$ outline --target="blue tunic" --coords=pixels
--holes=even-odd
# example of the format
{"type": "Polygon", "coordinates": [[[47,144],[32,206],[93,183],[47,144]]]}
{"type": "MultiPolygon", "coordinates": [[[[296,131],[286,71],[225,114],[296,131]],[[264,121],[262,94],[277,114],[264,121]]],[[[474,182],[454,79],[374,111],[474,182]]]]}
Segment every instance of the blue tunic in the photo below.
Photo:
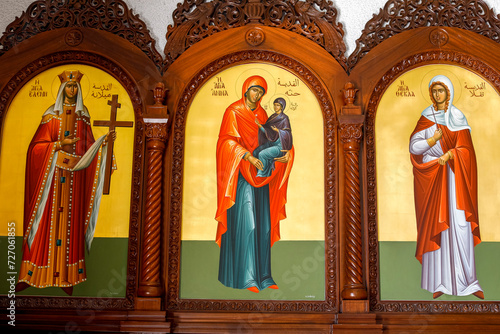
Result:
{"type": "Polygon", "coordinates": [[[226,286],[239,289],[244,289],[254,286],[261,290],[275,284],[271,274],[270,210],[269,189],[268,185],[258,188],[251,186],[240,173],[238,177],[237,191],[234,205],[227,212],[227,231],[222,235],[219,266],[219,281],[226,286]]]}

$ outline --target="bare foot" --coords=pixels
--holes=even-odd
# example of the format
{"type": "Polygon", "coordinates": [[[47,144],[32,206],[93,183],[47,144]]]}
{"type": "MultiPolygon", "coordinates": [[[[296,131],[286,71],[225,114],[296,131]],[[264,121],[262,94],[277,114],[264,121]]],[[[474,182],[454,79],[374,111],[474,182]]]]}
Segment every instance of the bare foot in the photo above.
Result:
{"type": "Polygon", "coordinates": [[[246,289],[255,293],[259,293],[259,291],[257,287],[253,286],[246,289]]]}
{"type": "Polygon", "coordinates": [[[473,293],[473,295],[480,299],[484,299],[484,295],[483,291],[475,291],[477,292],[473,293]]]}
{"type": "Polygon", "coordinates": [[[438,298],[444,294],[443,292],[436,292],[434,293],[433,294],[433,299],[434,299],[438,298]]]}

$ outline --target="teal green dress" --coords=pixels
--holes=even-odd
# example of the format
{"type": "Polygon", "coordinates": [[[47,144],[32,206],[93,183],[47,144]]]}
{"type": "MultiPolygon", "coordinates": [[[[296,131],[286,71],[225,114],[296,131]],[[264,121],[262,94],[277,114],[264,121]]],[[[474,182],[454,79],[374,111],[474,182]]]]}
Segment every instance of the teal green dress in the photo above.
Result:
{"type": "Polygon", "coordinates": [[[268,185],[258,188],[251,186],[240,173],[238,177],[237,191],[234,205],[227,212],[227,231],[222,235],[219,266],[219,281],[226,286],[238,289],[244,289],[254,286],[261,290],[275,284],[271,274],[271,247],[270,240],[271,226],[270,222],[269,191],[268,185]]]}

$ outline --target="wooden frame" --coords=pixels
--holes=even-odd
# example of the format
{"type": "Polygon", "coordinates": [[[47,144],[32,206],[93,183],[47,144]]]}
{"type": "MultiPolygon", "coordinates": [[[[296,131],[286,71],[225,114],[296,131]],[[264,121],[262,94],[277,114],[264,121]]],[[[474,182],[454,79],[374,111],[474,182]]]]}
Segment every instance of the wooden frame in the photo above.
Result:
{"type": "MultiPolygon", "coordinates": [[[[103,298],[17,297],[22,328],[64,329],[68,321],[76,321],[82,330],[99,331],[106,324],[108,330],[135,332],[146,330],[168,332],[232,331],[243,328],[258,331],[276,330],[330,332],[435,330],[463,331],[499,328],[498,302],[386,301],[380,299],[375,142],[374,123],[379,102],[387,88],[401,74],[425,64],[453,64],[480,74],[500,92],[499,20],[483,1],[407,1],[389,0],[383,10],[368,22],[353,53],[346,59],[342,25],[337,22],[337,11],[331,2],[322,0],[288,1],[280,0],[210,1],[184,0],[173,13],[174,25],[168,28],[164,60],[159,54],[145,24],[128,9],[124,1],[69,1],[61,4],[53,0],[34,1],[22,16],[11,24],[1,39],[0,125],[13,98],[22,86],[36,75],[57,65],[74,63],[92,65],[110,74],[125,87],[133,103],[136,119],[127,288],[126,297],[111,301],[103,298]],[[324,118],[325,174],[325,301],[272,301],[183,299],[179,297],[184,149],[186,118],[190,105],[201,86],[214,75],[234,65],[262,63],[281,67],[300,77],[318,98],[324,118]],[[156,83],[165,82],[166,90],[156,83]],[[88,310],[92,311],[90,324],[88,310]]],[[[8,298],[0,297],[0,305],[7,306],[8,298]]]]}
{"type": "MultiPolygon", "coordinates": [[[[169,246],[165,251],[168,273],[165,277],[166,287],[166,307],[171,313],[175,322],[186,322],[182,328],[190,328],[188,323],[193,321],[186,312],[195,312],[202,322],[213,322],[198,312],[213,311],[223,312],[217,322],[228,321],[230,311],[239,311],[237,317],[243,320],[246,316],[243,312],[273,312],[279,317],[285,317],[285,313],[293,313],[297,316],[313,319],[313,313],[322,313],[323,317],[314,316],[314,323],[331,324],[331,313],[339,310],[339,277],[336,273],[339,265],[338,236],[338,216],[336,202],[338,189],[336,159],[337,154],[336,117],[336,105],[342,105],[341,94],[332,95],[328,92],[340,92],[346,77],[340,58],[338,63],[332,62],[331,57],[325,50],[306,38],[285,30],[253,23],[268,20],[274,6],[285,9],[290,4],[280,3],[262,4],[257,1],[250,1],[239,9],[242,18],[234,18],[235,26],[210,36],[180,36],[175,29],[190,27],[190,31],[202,31],[203,21],[188,21],[184,16],[168,34],[171,38],[164,51],[172,57],[178,53],[183,52],[166,70],[164,76],[169,92],[168,108],[174,112],[172,130],[167,149],[167,170],[165,178],[172,181],[167,186],[167,193],[171,193],[170,200],[165,202],[166,211],[170,213],[168,228],[164,234],[169,246]],[[210,77],[229,67],[249,63],[267,63],[287,69],[302,79],[316,95],[323,111],[325,134],[325,185],[326,279],[326,300],[322,302],[291,301],[205,300],[179,299],[180,244],[182,196],[184,131],[187,111],[197,91],[210,77]],[[185,52],[183,47],[191,38],[204,39],[192,45],[185,52]],[[301,42],[287,45],[279,41],[293,39],[301,42]],[[245,17],[243,13],[247,13],[248,22],[246,26],[240,26],[245,17]],[[172,45],[181,45],[182,49],[173,52],[172,45]],[[296,312],[306,312],[302,316],[296,312]],[[207,55],[202,59],[199,54],[207,55]]],[[[188,7],[187,3],[173,14],[176,19],[180,11],[197,13],[200,8],[188,7]]],[[[301,21],[303,17],[295,17],[291,10],[287,15],[291,22],[301,21]]],[[[215,10],[224,10],[223,2],[215,1],[215,10]]],[[[319,13],[317,19],[311,23],[320,26],[323,22],[319,13]]],[[[304,328],[297,324],[290,324],[288,328],[304,328]]],[[[211,11],[211,17],[218,18],[219,14],[211,11]]],[[[271,320],[265,320],[266,325],[271,326],[271,320]]],[[[237,325],[227,323],[227,329],[237,325]]],[[[334,42],[343,45],[340,39],[334,42]]],[[[336,11],[328,8],[328,13],[336,11]]]]}
{"type": "MultiPolygon", "coordinates": [[[[146,105],[152,98],[152,90],[161,77],[158,70],[160,65],[158,53],[144,23],[131,13],[122,1],[114,3],[90,3],[83,1],[55,5],[49,1],[36,1],[28,8],[27,12],[10,25],[2,38],[1,66],[3,75],[0,81],[0,122],[3,122],[5,113],[19,89],[36,75],[55,66],[67,64],[81,64],[93,66],[113,76],[126,90],[132,102],[135,118],[135,131],[134,135],[132,189],[131,198],[126,293],[124,298],[27,297],[17,296],[16,303],[19,310],[39,309],[38,313],[43,314],[42,305],[48,305],[52,308],[61,309],[56,313],[65,314],[74,319],[83,319],[81,325],[88,326],[89,317],[98,319],[109,317],[118,324],[129,316],[123,317],[124,312],[140,322],[143,318],[134,314],[137,304],[141,305],[141,298],[137,292],[141,270],[140,256],[142,221],[145,217],[142,196],[146,189],[144,181],[145,150],[144,139],[149,138],[143,118],[147,114],[146,105]],[[92,313],[80,311],[90,309],[92,313]],[[120,20],[120,24],[111,24],[120,20]]],[[[34,321],[41,323],[48,321],[64,328],[67,318],[47,314],[43,318],[34,321]]],[[[28,327],[33,318],[29,311],[19,311],[19,316],[28,327]]],[[[0,303],[5,306],[10,302],[6,297],[0,297],[0,303]]],[[[158,313],[149,319],[155,321],[155,317],[164,318],[162,313],[158,313]]],[[[163,329],[169,324],[161,324],[163,329]]]]}
{"type": "Polygon", "coordinates": [[[354,82],[363,87],[362,102],[366,115],[366,135],[363,155],[366,160],[363,189],[364,195],[364,218],[366,222],[365,231],[367,238],[364,244],[367,250],[366,270],[368,270],[370,311],[386,313],[403,312],[436,313],[498,313],[498,303],[479,301],[475,302],[409,301],[381,301],[379,293],[379,274],[377,225],[376,174],[374,128],[377,106],[385,91],[398,76],[414,68],[429,64],[452,64],[471,70],[487,80],[499,91],[500,62],[492,50],[499,50],[498,44],[488,38],[498,33],[498,21],[483,2],[474,3],[460,2],[457,7],[444,3],[432,3],[417,5],[409,3],[407,7],[399,8],[395,2],[389,2],[379,16],[372,19],[367,26],[374,27],[385,26],[383,22],[396,22],[398,17],[412,18],[416,21],[406,22],[415,29],[401,31],[396,27],[389,26],[383,29],[383,33],[365,30],[356,50],[348,60],[353,63],[357,61],[350,77],[354,82]],[[477,22],[478,29],[484,37],[470,31],[465,30],[472,21],[477,22]],[[388,40],[375,43],[368,42],[374,34],[385,36],[388,40]],[[447,22],[459,22],[464,29],[441,26],[447,22]],[[439,10],[435,14],[428,16],[426,21],[419,20],[420,15],[424,15],[435,9],[439,10]],[[465,11],[469,15],[462,15],[465,11]]]}

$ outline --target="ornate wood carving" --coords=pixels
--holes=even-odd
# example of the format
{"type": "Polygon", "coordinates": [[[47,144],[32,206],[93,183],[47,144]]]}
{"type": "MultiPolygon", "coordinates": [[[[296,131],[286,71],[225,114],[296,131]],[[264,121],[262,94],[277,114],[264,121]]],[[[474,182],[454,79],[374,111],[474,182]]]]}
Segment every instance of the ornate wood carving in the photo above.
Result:
{"type": "Polygon", "coordinates": [[[336,171],[335,111],[328,94],[316,76],[299,62],[287,56],[268,51],[248,50],[229,54],[210,63],[200,70],[187,85],[179,100],[173,126],[173,144],[171,179],[171,190],[168,271],[167,282],[168,286],[166,306],[169,310],[229,311],[263,311],[286,312],[334,312],[338,310],[336,298],[337,275],[336,220],[336,171]],[[326,282],[325,301],[284,301],[278,300],[262,301],[232,300],[192,300],[179,298],[181,230],[183,164],[184,156],[185,127],[188,108],[200,87],[213,75],[229,67],[248,62],[258,62],[275,64],[289,70],[297,75],[308,84],[315,95],[322,109],[324,118],[325,146],[325,249],[326,282]]]}
{"type": "MultiPolygon", "coordinates": [[[[69,27],[77,27],[98,29],[112,33],[125,39],[140,49],[160,68],[163,59],[155,48],[155,41],[151,36],[145,23],[129,9],[125,2],[121,0],[69,0],[65,1],[55,0],[39,0],[32,3],[22,15],[9,25],[0,40],[1,49],[0,56],[18,44],[35,35],[50,30],[69,27]]],[[[77,31],[65,37],[68,45],[75,46],[78,40],[77,31]]]]}
{"type": "Polygon", "coordinates": [[[343,106],[341,116],[339,116],[340,126],[339,131],[344,153],[344,199],[345,241],[345,263],[346,281],[342,294],[342,299],[359,300],[367,299],[367,292],[363,280],[363,274],[361,214],[361,196],[359,162],[359,154],[360,144],[363,134],[363,125],[364,117],[361,113],[361,108],[354,105],[356,94],[358,90],[351,82],[347,82],[343,90],[344,100],[345,106],[343,106]]]}
{"type": "Polygon", "coordinates": [[[257,46],[263,43],[265,39],[265,34],[263,30],[259,28],[255,27],[248,30],[245,37],[248,44],[252,46],[257,46]]]}
{"type": "Polygon", "coordinates": [[[366,299],[367,296],[366,289],[363,284],[362,249],[361,218],[361,204],[359,170],[359,153],[360,143],[362,136],[362,124],[340,124],[340,138],[343,144],[344,150],[344,166],[345,174],[344,197],[346,232],[346,247],[345,251],[346,261],[346,283],[342,292],[343,299],[366,299]]]}
{"type": "Polygon", "coordinates": [[[259,23],[264,25],[288,30],[304,36],[310,39],[321,46],[333,56],[345,68],[346,59],[344,54],[346,49],[343,39],[344,32],[341,24],[337,22],[337,10],[329,0],[216,0],[208,2],[204,0],[185,0],[183,4],[179,4],[173,15],[174,25],[168,27],[167,38],[167,43],[164,51],[166,56],[164,70],[181,54],[195,43],[218,32],[232,28],[240,27],[252,23],[259,23]]]}
{"type": "Polygon", "coordinates": [[[379,294],[379,277],[377,219],[377,205],[375,153],[375,118],[378,105],[385,91],[393,81],[405,72],[417,66],[434,63],[445,64],[452,64],[466,68],[480,75],[491,83],[500,92],[500,73],[474,56],[454,51],[434,50],[413,55],[396,64],[382,76],[375,87],[369,100],[366,118],[366,146],[368,218],[369,248],[369,290],[370,310],[377,312],[411,312],[434,313],[500,313],[500,304],[493,302],[476,302],[404,301],[381,301],[379,294]]]}
{"type": "Polygon", "coordinates": [[[167,139],[168,109],[163,104],[165,94],[164,83],[158,83],[154,91],[155,104],[148,107],[147,117],[153,116],[155,118],[145,118],[147,146],[148,166],[146,195],[145,214],[142,243],[141,266],[141,278],[139,286],[138,295],[146,297],[159,297],[162,292],[160,277],[162,267],[160,261],[162,202],[163,168],[163,160],[165,145],[167,139]]]}
{"type": "Polygon", "coordinates": [[[448,33],[443,29],[441,28],[437,28],[433,30],[432,30],[429,36],[429,39],[431,43],[437,47],[441,47],[447,44],[449,37],[448,33]]]}
{"type": "MultiPolygon", "coordinates": [[[[138,235],[141,212],[142,177],[144,128],[142,122],[136,122],[135,133],[135,145],[133,161],[132,182],[132,194],[130,214],[128,261],[126,294],[125,298],[84,298],[60,297],[16,296],[16,308],[62,308],[97,309],[132,309],[134,305],[134,296],[137,284],[138,260],[138,235]]],[[[128,73],[114,62],[102,56],[88,52],[74,51],[66,51],[52,54],[39,58],[20,70],[4,87],[0,94],[0,127],[3,122],[4,115],[18,90],[32,78],[45,70],[58,65],[72,63],[79,63],[97,67],[107,72],[116,78],[123,86],[131,99],[136,117],[141,116],[143,112],[142,102],[133,80],[128,73]]],[[[0,305],[5,308],[10,301],[6,298],[0,298],[0,305]]]]}
{"type": "Polygon", "coordinates": [[[366,24],[361,36],[356,42],[356,48],[347,61],[349,71],[372,49],[385,40],[399,33],[412,29],[429,26],[445,26],[464,29],[478,33],[500,43],[500,20],[490,8],[481,0],[470,1],[466,0],[411,0],[407,1],[395,0],[389,0],[382,10],[366,24]]]}
{"type": "Polygon", "coordinates": [[[79,45],[83,42],[83,33],[78,29],[72,29],[66,33],[65,37],[65,41],[67,45],[71,47],[75,47],[79,45]]]}

